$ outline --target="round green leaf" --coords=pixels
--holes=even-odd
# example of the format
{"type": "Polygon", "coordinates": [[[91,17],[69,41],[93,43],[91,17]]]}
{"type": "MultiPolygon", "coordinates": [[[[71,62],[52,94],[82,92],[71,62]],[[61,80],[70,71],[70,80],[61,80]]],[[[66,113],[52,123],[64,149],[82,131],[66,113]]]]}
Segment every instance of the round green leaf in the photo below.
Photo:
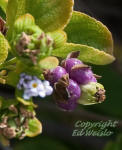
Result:
{"type": "Polygon", "coordinates": [[[80,51],[80,54],[79,59],[83,61],[83,62],[99,65],[103,65],[111,63],[116,59],[113,56],[108,54],[103,51],[99,51],[99,50],[89,46],[78,44],[68,43],[66,44],[65,45],[61,47],[56,49],[53,51],[52,52],[53,55],[59,57],[66,58],[68,54],[74,51],[80,51]]]}
{"type": "Polygon", "coordinates": [[[4,36],[3,36],[1,32],[0,33],[0,64],[4,62],[7,58],[8,54],[8,50],[9,46],[7,41],[4,36]]]}
{"type": "Polygon", "coordinates": [[[7,23],[11,31],[12,25],[13,25],[15,20],[20,16],[26,13],[30,13],[35,19],[37,25],[39,25],[41,29],[47,32],[53,31],[55,30],[64,28],[64,26],[68,23],[72,13],[73,4],[73,0],[51,0],[53,1],[47,0],[9,0],[7,10],[7,23]]]}
{"type": "Polygon", "coordinates": [[[90,46],[95,48],[106,52],[110,54],[114,53],[113,52],[113,41],[111,33],[105,25],[104,25],[99,21],[83,13],[78,12],[74,11],[71,19],[69,23],[65,29],[66,32],[68,37],[68,42],[71,43],[81,44],[90,46]]]}
{"type": "Polygon", "coordinates": [[[25,14],[17,18],[13,26],[11,31],[9,29],[8,36],[12,38],[9,39],[12,41],[14,41],[14,40],[17,36],[19,34],[23,32],[26,32],[28,34],[32,34],[36,32],[38,33],[42,33],[42,30],[36,25],[35,24],[35,20],[32,15],[28,14],[25,14]],[[12,37],[10,35],[12,34],[12,37]],[[10,32],[12,31],[12,33],[10,32]]]}
{"type": "Polygon", "coordinates": [[[48,57],[47,57],[43,59],[39,62],[39,65],[41,69],[52,69],[57,67],[59,63],[58,59],[55,57],[50,56],[48,57]]]}
{"type": "Polygon", "coordinates": [[[30,129],[26,130],[26,136],[30,137],[34,137],[37,136],[37,135],[42,133],[42,125],[40,121],[36,118],[32,119],[29,119],[29,128],[30,129]]]}
{"type": "Polygon", "coordinates": [[[20,33],[25,31],[28,26],[32,26],[35,25],[35,21],[33,17],[33,16],[30,15],[30,14],[26,14],[21,16],[15,21],[14,28],[14,32],[20,33]]]}
{"type": "Polygon", "coordinates": [[[12,105],[17,105],[18,103],[18,101],[14,99],[7,99],[7,100],[0,96],[0,101],[1,105],[0,109],[7,109],[10,105],[14,104],[12,105]]]}

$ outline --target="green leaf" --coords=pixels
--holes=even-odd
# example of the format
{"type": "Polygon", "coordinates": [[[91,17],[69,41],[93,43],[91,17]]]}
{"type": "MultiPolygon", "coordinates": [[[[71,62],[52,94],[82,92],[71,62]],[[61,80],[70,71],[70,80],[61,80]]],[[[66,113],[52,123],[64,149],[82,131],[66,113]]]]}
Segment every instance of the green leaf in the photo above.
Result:
{"type": "Polygon", "coordinates": [[[25,134],[26,132],[26,136],[30,137],[34,137],[37,136],[37,135],[42,133],[42,125],[38,119],[36,118],[32,119],[29,119],[29,128],[30,129],[26,130],[25,134]]]}
{"type": "Polygon", "coordinates": [[[13,41],[14,41],[14,40],[17,36],[19,34],[23,32],[27,32],[26,33],[31,35],[32,34],[36,32],[41,34],[42,32],[42,31],[39,27],[35,25],[35,20],[32,15],[28,14],[25,14],[17,18],[13,26],[12,25],[12,30],[10,30],[11,28],[9,29],[8,34],[8,38],[10,38],[12,39],[9,39],[13,41]],[[11,37],[11,33],[12,34],[12,38],[11,37]]]}
{"type": "Polygon", "coordinates": [[[57,30],[59,31],[56,31],[48,33],[47,34],[48,36],[49,34],[50,38],[51,36],[54,41],[54,48],[62,47],[61,46],[65,43],[66,43],[67,40],[67,36],[65,32],[61,30],[57,30]]]}
{"type": "Polygon", "coordinates": [[[83,13],[78,12],[74,11],[71,19],[70,22],[65,29],[66,32],[68,37],[68,42],[71,43],[81,44],[90,46],[95,48],[106,52],[110,54],[113,54],[113,41],[111,33],[105,25],[104,25],[99,21],[83,13]]]}
{"type": "Polygon", "coordinates": [[[66,58],[66,56],[70,53],[74,51],[80,51],[80,54],[79,59],[83,61],[83,62],[99,65],[103,65],[108,64],[114,61],[116,59],[113,56],[108,54],[103,51],[99,51],[99,50],[92,47],[91,47],[84,45],[69,43],[68,43],[63,46],[52,51],[52,55],[59,57],[66,58]]]}
{"type": "Polygon", "coordinates": [[[51,69],[56,68],[59,64],[59,62],[57,58],[55,57],[54,57],[51,56],[47,57],[43,59],[39,62],[39,65],[41,69],[51,69]]]}
{"type": "Polygon", "coordinates": [[[31,106],[35,108],[38,106],[34,104],[32,100],[33,99],[25,100],[21,97],[23,97],[23,90],[20,90],[16,89],[15,96],[16,94],[16,99],[21,103],[26,106],[31,106]]]}
{"type": "Polygon", "coordinates": [[[35,25],[35,20],[32,15],[28,14],[27,14],[20,16],[15,22],[14,27],[14,31],[12,31],[16,34],[19,34],[23,32],[25,32],[29,34],[32,34],[36,32],[41,34],[42,32],[42,31],[39,27],[35,25]]]}
{"type": "Polygon", "coordinates": [[[10,105],[14,104],[12,105],[17,105],[18,103],[18,101],[14,99],[9,99],[7,100],[0,96],[0,101],[1,105],[0,109],[7,109],[10,105]]]}
{"type": "Polygon", "coordinates": [[[26,30],[28,26],[32,26],[35,25],[35,21],[33,17],[34,16],[29,15],[31,14],[26,14],[22,16],[21,16],[15,21],[14,28],[14,32],[18,33],[18,34],[25,31],[26,30]]]}
{"type": "Polygon", "coordinates": [[[7,6],[8,0],[0,0],[0,7],[4,10],[2,11],[6,12],[6,8],[7,6]]]}
{"type": "Polygon", "coordinates": [[[6,80],[7,84],[12,86],[15,87],[16,87],[16,86],[18,82],[20,77],[19,78],[19,73],[18,75],[16,71],[12,71],[8,72],[8,74],[6,80]]]}
{"type": "Polygon", "coordinates": [[[4,62],[7,58],[8,54],[8,50],[9,46],[7,41],[4,36],[3,36],[1,32],[0,33],[0,64],[4,62]]]}
{"type": "Polygon", "coordinates": [[[17,97],[17,100],[21,103],[26,106],[32,106],[36,108],[38,106],[34,104],[31,100],[27,101],[20,97],[17,97]]]}
{"type": "Polygon", "coordinates": [[[18,61],[16,65],[16,72],[19,76],[21,73],[25,73],[29,75],[37,76],[39,78],[43,77],[42,76],[43,71],[39,68],[41,67],[35,66],[30,66],[28,67],[27,63],[26,65],[24,61],[18,61]]]}
{"type": "Polygon", "coordinates": [[[8,3],[7,7],[6,12],[7,26],[9,27],[7,34],[7,39],[11,39],[11,35],[13,28],[14,23],[16,18],[17,8],[18,5],[16,4],[18,4],[17,1],[18,0],[9,0],[8,3]]]}
{"type": "Polygon", "coordinates": [[[55,31],[53,30],[63,29],[64,27],[68,22],[70,18],[72,13],[73,1],[74,0],[51,0],[53,1],[47,0],[9,0],[7,10],[7,23],[11,31],[12,31],[12,27],[14,23],[14,22],[18,17],[27,13],[29,13],[35,18],[36,24],[40,26],[42,30],[47,31],[45,32],[55,31]]]}

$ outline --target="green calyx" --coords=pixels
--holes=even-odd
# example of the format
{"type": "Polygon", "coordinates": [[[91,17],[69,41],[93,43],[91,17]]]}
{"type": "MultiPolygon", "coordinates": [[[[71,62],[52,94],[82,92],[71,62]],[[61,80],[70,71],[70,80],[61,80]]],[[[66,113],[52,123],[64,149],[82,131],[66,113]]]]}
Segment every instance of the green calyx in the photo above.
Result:
{"type": "Polygon", "coordinates": [[[105,91],[103,85],[102,85],[99,83],[91,82],[87,84],[82,86],[81,87],[82,94],[79,100],[78,101],[79,104],[88,105],[96,104],[101,103],[105,100],[105,91]]]}

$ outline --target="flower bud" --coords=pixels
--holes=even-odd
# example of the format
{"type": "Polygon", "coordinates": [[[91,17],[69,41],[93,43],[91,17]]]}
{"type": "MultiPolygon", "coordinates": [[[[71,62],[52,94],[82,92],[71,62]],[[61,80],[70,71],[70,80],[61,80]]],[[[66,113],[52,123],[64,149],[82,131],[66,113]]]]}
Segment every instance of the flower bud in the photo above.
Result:
{"type": "Polygon", "coordinates": [[[16,133],[14,128],[7,127],[3,129],[3,134],[6,138],[11,139],[16,137],[16,133]]]}
{"type": "Polygon", "coordinates": [[[99,83],[91,82],[87,84],[82,86],[81,87],[82,94],[79,100],[78,101],[79,104],[87,105],[98,104],[96,103],[101,103],[105,100],[106,96],[105,95],[105,91],[103,85],[102,85],[99,83]]]}
{"type": "Polygon", "coordinates": [[[41,32],[32,34],[33,35],[29,35],[24,32],[23,32],[19,35],[17,37],[14,43],[14,50],[16,54],[20,59],[22,58],[26,60],[28,60],[29,63],[33,63],[35,65],[42,59],[47,56],[51,55],[51,52],[53,48],[53,39],[47,35],[42,31],[41,32]]]}

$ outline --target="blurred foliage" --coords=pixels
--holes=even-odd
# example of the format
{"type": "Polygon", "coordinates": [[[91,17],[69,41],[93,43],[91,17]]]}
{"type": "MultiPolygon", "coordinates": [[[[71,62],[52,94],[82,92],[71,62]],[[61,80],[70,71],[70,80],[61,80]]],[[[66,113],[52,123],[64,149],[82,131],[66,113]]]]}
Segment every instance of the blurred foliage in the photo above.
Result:
{"type": "Polygon", "coordinates": [[[111,142],[107,143],[104,150],[121,150],[122,148],[122,135],[120,135],[116,138],[118,139],[114,142],[110,141],[111,142]]]}
{"type": "Polygon", "coordinates": [[[41,137],[43,136],[34,138],[34,140],[32,139],[27,139],[23,141],[19,142],[20,143],[16,145],[14,149],[15,150],[25,150],[29,149],[30,150],[35,150],[33,149],[37,150],[41,149],[46,150],[51,150],[49,149],[56,150],[69,150],[69,148],[63,143],[58,141],[58,140],[47,137],[41,137]]]}

